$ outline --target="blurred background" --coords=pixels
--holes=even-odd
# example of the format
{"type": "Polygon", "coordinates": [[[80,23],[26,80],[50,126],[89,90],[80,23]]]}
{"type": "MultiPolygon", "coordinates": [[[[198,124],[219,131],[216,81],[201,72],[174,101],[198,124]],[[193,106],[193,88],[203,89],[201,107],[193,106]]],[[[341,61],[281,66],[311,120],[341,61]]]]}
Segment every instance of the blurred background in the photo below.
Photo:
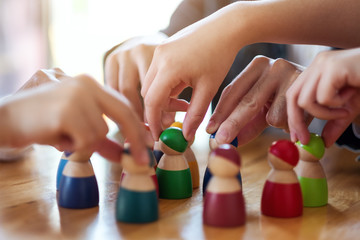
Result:
{"type": "Polygon", "coordinates": [[[167,26],[172,13],[180,2],[179,0],[61,0],[0,0],[0,97],[13,93],[39,69],[46,68],[58,67],[68,74],[73,75],[87,72],[101,82],[103,81],[102,61],[104,53],[113,46],[128,38],[139,35],[151,34],[167,26]]]}

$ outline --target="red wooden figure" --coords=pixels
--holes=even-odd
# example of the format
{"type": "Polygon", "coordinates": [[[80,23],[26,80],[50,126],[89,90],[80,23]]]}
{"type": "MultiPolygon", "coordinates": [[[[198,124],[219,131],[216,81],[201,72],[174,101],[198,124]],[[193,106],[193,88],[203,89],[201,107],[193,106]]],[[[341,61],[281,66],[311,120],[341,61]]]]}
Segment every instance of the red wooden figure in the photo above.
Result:
{"type": "Polygon", "coordinates": [[[204,200],[203,219],[204,224],[220,227],[234,227],[244,225],[246,220],[245,211],[245,204],[240,184],[236,177],[240,168],[240,157],[236,149],[229,144],[223,144],[211,152],[208,164],[208,166],[213,175],[206,189],[204,200]]]}
{"type": "Polygon", "coordinates": [[[269,163],[272,168],[268,176],[265,184],[263,190],[261,202],[261,210],[262,214],[273,217],[288,218],[301,216],[303,211],[303,203],[300,185],[297,177],[293,169],[297,164],[299,160],[299,152],[295,144],[287,140],[280,140],[273,143],[269,148],[268,159],[269,163]]]}

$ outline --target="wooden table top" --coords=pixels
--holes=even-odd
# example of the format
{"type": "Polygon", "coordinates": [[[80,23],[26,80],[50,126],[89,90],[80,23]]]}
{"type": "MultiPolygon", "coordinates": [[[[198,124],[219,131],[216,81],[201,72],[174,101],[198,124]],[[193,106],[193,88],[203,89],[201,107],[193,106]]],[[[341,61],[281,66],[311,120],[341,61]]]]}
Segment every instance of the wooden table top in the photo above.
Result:
{"type": "MultiPolygon", "coordinates": [[[[354,162],[355,154],[335,146],[327,150],[326,154],[322,162],[328,179],[329,193],[329,203],[326,207],[314,208],[305,208],[303,216],[290,219],[280,219],[262,216],[260,212],[260,202],[263,185],[270,168],[266,160],[267,150],[272,141],[288,136],[267,131],[258,138],[249,144],[239,149],[242,157],[242,165],[243,191],[246,203],[247,221],[245,226],[225,229],[206,226],[202,222],[202,193],[200,189],[196,189],[191,198],[182,200],[159,200],[160,217],[158,221],[150,224],[127,224],[115,222],[115,205],[121,172],[121,166],[107,161],[96,154],[92,158],[92,162],[98,182],[100,195],[100,202],[98,207],[82,210],[72,210],[59,207],[56,198],[56,173],[61,153],[50,147],[44,146],[35,146],[35,150],[29,156],[22,160],[8,163],[4,162],[0,163],[0,239],[278,239],[359,239],[360,223],[360,163],[354,162]]],[[[207,160],[208,148],[195,145],[194,150],[198,160],[202,179],[207,160]]]]}

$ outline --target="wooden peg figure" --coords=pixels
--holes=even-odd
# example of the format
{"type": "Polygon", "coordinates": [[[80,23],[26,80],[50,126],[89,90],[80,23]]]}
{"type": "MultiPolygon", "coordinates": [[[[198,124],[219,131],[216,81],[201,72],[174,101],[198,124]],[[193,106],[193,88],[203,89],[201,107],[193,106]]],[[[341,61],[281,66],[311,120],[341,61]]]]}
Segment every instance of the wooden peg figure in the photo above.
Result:
{"type": "Polygon", "coordinates": [[[156,170],[156,174],[158,178],[159,186],[159,197],[167,199],[180,199],[187,198],[192,196],[192,184],[191,173],[187,162],[183,154],[186,149],[188,144],[184,137],[180,128],[174,127],[170,127],[163,131],[160,137],[160,146],[164,154],[161,158],[156,170]]]}
{"type": "MultiPolygon", "coordinates": [[[[210,179],[212,176],[212,175],[208,167],[206,167],[203,179],[203,194],[205,194],[206,190],[206,188],[210,179]]],[[[218,147],[218,145],[215,139],[216,132],[212,134],[211,133],[209,140],[209,142],[210,152],[218,147]]],[[[230,144],[236,148],[238,147],[238,142],[236,137],[230,144]]],[[[239,169],[239,173],[237,174],[237,178],[241,186],[242,186],[242,179],[241,174],[239,169]]]]}
{"type": "Polygon", "coordinates": [[[299,142],[296,143],[298,147],[300,154],[300,160],[298,165],[296,169],[302,192],[303,198],[303,203],[305,207],[318,207],[322,206],[327,205],[328,201],[328,188],[326,176],[320,161],[323,156],[325,152],[325,145],[321,137],[317,134],[311,133],[310,142],[306,145],[304,145],[299,142]]]}
{"type": "Polygon", "coordinates": [[[273,143],[269,148],[268,159],[269,163],[272,168],[268,176],[262,192],[261,209],[262,214],[273,217],[286,218],[298,217],[302,215],[303,207],[302,197],[300,185],[296,175],[293,169],[297,164],[299,160],[299,152],[295,144],[287,140],[280,140],[273,143]]]}
{"type": "MultiPolygon", "coordinates": [[[[194,142],[195,138],[190,142],[188,142],[188,146],[184,153],[184,156],[189,166],[191,174],[192,179],[192,183],[193,189],[195,189],[199,187],[200,180],[199,173],[199,169],[197,160],[195,155],[191,147],[194,142]]],[[[182,129],[182,123],[180,122],[175,122],[169,127],[177,127],[181,129],[182,129]]]]}
{"type": "Polygon", "coordinates": [[[136,163],[130,153],[129,149],[125,149],[122,158],[122,164],[126,172],[121,182],[120,188],[118,193],[116,205],[116,219],[121,222],[132,223],[144,223],[156,221],[158,218],[158,198],[154,182],[149,173],[151,169],[154,170],[152,166],[155,159],[152,157],[151,150],[149,150],[150,161],[149,165],[141,165],[136,163]]]}
{"type": "Polygon", "coordinates": [[[242,193],[241,186],[236,177],[240,167],[240,157],[236,149],[231,144],[223,144],[211,152],[209,160],[208,166],[213,175],[208,185],[204,198],[203,220],[204,224],[220,227],[234,227],[244,225],[246,219],[244,198],[242,193]]]}
{"type": "MultiPolygon", "coordinates": [[[[149,174],[150,176],[153,180],[156,187],[157,194],[159,197],[159,189],[157,175],[156,176],[157,161],[155,160],[154,161],[150,161],[150,162],[152,169],[149,170],[149,174]]],[[[129,151],[130,147],[130,143],[125,138],[124,145],[124,149],[129,149],[126,151],[129,151]]],[[[147,124],[144,124],[146,130],[146,134],[151,134],[150,131],[150,130],[147,124]]],[[[126,174],[126,169],[123,168],[121,178],[120,182],[122,180],[126,174]]],[[[155,156],[154,155],[152,149],[151,152],[149,152],[150,159],[155,159],[155,156]]],[[[151,148],[154,146],[150,146],[151,148]]]]}
{"type": "Polygon", "coordinates": [[[63,173],[64,168],[68,161],[68,157],[72,154],[69,152],[64,151],[62,155],[58,166],[56,178],[56,190],[59,190],[60,181],[63,173]]]}
{"type": "Polygon", "coordinates": [[[85,151],[81,151],[79,152],[75,152],[70,155],[67,163],[63,171],[63,175],[61,178],[59,188],[59,203],[60,207],[77,209],[88,208],[98,206],[99,200],[99,194],[98,187],[96,179],[93,168],[89,160],[92,154],[91,152],[85,151]]]}

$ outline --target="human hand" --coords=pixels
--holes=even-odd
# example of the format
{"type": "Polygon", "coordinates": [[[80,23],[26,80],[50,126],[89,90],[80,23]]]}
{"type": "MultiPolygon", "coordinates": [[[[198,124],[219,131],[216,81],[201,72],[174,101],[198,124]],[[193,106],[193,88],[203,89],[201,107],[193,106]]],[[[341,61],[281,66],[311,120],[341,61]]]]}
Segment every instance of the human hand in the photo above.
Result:
{"type": "Polygon", "coordinates": [[[330,147],[345,130],[348,126],[360,113],[360,70],[359,66],[360,56],[360,48],[345,50],[324,52],[319,54],[308,68],[301,74],[293,85],[288,91],[286,95],[287,100],[288,122],[292,141],[300,140],[301,144],[307,144],[310,136],[303,117],[305,110],[318,119],[328,120],[322,132],[322,136],[324,140],[326,147],[330,147]]]}
{"type": "Polygon", "coordinates": [[[104,69],[105,75],[105,83],[115,90],[122,94],[130,101],[139,117],[144,121],[145,120],[143,106],[143,101],[140,94],[140,90],[146,74],[151,63],[154,51],[157,45],[167,38],[166,34],[158,33],[159,34],[141,37],[136,37],[126,41],[115,48],[110,50],[110,53],[106,54],[104,69]]]}
{"type": "Polygon", "coordinates": [[[45,83],[51,83],[49,82],[58,83],[62,80],[61,79],[69,77],[68,75],[63,72],[60,68],[54,68],[50,69],[41,69],[36,72],[35,73],[19,90],[16,92],[20,92],[24,90],[32,88],[37,87],[45,83]]]}
{"type": "Polygon", "coordinates": [[[143,85],[141,93],[144,98],[144,102],[146,114],[154,139],[157,140],[162,130],[161,123],[164,117],[163,112],[173,108],[179,111],[184,111],[187,107],[184,103],[175,98],[185,87],[193,87],[191,101],[184,120],[183,130],[184,135],[187,140],[191,140],[195,135],[196,130],[202,121],[209,105],[211,101],[229,69],[239,49],[237,45],[231,44],[235,39],[228,36],[227,33],[219,34],[219,30],[228,27],[229,23],[225,18],[220,17],[224,14],[221,12],[213,15],[185,28],[166,40],[156,48],[153,59],[143,85]]]}
{"type": "Polygon", "coordinates": [[[133,153],[135,160],[140,163],[148,161],[148,155],[145,141],[152,142],[152,139],[146,139],[145,132],[137,115],[131,110],[129,102],[122,96],[101,87],[95,80],[88,76],[83,75],[72,78],[66,78],[57,84],[44,84],[36,88],[19,93],[7,99],[1,103],[0,110],[2,109],[2,136],[3,140],[1,145],[7,144],[11,147],[20,147],[35,143],[52,145],[61,151],[72,151],[91,150],[98,151],[101,155],[112,158],[112,160],[119,161],[121,154],[121,147],[113,142],[106,138],[108,128],[102,116],[103,113],[119,124],[122,128],[124,134],[132,145],[133,153]]]}
{"type": "Polygon", "coordinates": [[[245,144],[260,134],[269,125],[286,130],[288,129],[287,122],[286,106],[285,95],[286,91],[303,69],[302,67],[283,59],[272,59],[262,56],[257,56],[249,64],[223,91],[218,104],[207,126],[207,132],[211,134],[217,130],[216,141],[220,144],[229,143],[237,136],[239,145],[245,144]]]}

